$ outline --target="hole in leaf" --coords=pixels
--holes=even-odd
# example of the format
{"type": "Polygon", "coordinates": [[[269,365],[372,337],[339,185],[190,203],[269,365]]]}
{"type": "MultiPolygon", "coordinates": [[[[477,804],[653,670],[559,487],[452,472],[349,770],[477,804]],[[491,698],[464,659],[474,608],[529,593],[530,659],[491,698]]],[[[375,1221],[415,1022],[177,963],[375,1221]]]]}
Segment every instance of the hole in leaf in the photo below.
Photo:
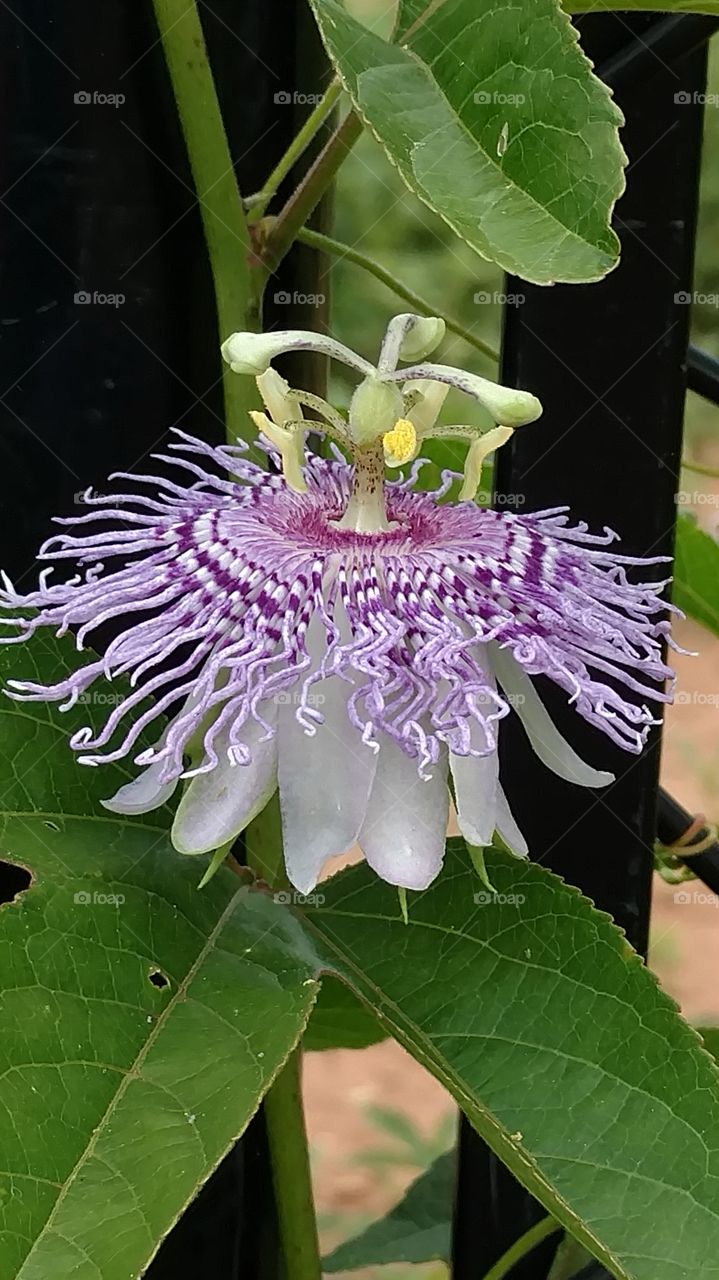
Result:
{"type": "Polygon", "coordinates": [[[152,985],[159,989],[162,989],[169,986],[169,980],[161,971],[155,970],[149,974],[149,979],[152,985]]]}
{"type": "Polygon", "coordinates": [[[44,823],[45,827],[55,832],[61,831],[59,825],[52,821],[46,820],[44,823]]]}
{"type": "Polygon", "coordinates": [[[28,889],[32,883],[33,877],[30,871],[25,867],[0,860],[0,904],[6,904],[15,901],[19,895],[28,889]]]}

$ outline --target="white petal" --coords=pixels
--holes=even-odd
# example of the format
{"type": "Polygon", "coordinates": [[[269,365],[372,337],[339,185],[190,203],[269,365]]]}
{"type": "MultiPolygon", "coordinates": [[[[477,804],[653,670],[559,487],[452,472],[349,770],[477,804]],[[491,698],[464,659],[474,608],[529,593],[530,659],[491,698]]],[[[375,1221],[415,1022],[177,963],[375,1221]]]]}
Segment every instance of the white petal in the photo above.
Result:
{"type": "MultiPolygon", "coordinates": [[[[266,729],[252,718],[243,729],[242,741],[251,750],[251,761],[245,765],[233,762],[227,732],[218,734],[214,745],[218,755],[218,763],[212,771],[197,775],[191,779],[178,807],[172,830],[172,843],[179,853],[194,855],[212,851],[227,843],[240,833],[264,808],[277,786],[277,737],[262,741],[266,729]]],[[[269,709],[263,706],[262,713],[269,720],[269,709]]]]}
{"type": "Polygon", "coordinates": [[[479,401],[490,413],[496,422],[508,426],[517,427],[534,421],[542,415],[542,404],[533,394],[516,389],[508,388],[461,369],[439,364],[423,363],[386,376],[388,381],[404,379],[408,382],[427,379],[447,383],[479,401]]]}
{"type": "Polygon", "coordinates": [[[522,722],[532,747],[539,758],[557,775],[576,785],[591,787],[603,787],[614,781],[614,773],[594,769],[583,761],[559,732],[555,725],[528,675],[507,648],[500,648],[494,641],[490,646],[491,662],[499,681],[522,722]]]}
{"type": "MultiPolygon", "coordinates": [[[[291,883],[302,893],[312,892],[327,857],[345,852],[358,840],[377,763],[376,753],[362,741],[360,733],[349,721],[347,702],[357,687],[335,676],[315,683],[311,692],[325,720],[311,737],[296,719],[297,705],[291,700],[279,707],[279,783],[286,870],[291,883]]],[[[358,683],[363,677],[357,672],[358,683]]]]}
{"type": "Polygon", "coordinates": [[[511,811],[503,788],[498,786],[497,796],[496,830],[509,849],[515,856],[524,857],[528,856],[528,845],[517,824],[511,811]]]}
{"type": "Polygon", "coordinates": [[[270,367],[256,379],[258,389],[267,410],[273,422],[281,426],[285,421],[302,419],[303,411],[296,397],[291,395],[289,385],[276,370],[270,367]]]}
{"type": "Polygon", "coordinates": [[[408,381],[402,388],[404,395],[413,390],[421,391],[421,398],[408,413],[408,417],[415,427],[418,435],[421,436],[430,430],[434,425],[447,395],[449,391],[449,385],[429,380],[418,380],[413,383],[408,381]]]}
{"type": "Polygon", "coordinates": [[[298,350],[319,351],[357,370],[365,376],[375,375],[375,368],[365,360],[337,341],[311,331],[289,330],[266,333],[244,332],[234,333],[222,343],[221,350],[223,358],[236,373],[259,376],[266,372],[273,360],[284,352],[298,350]]]}
{"type": "Polygon", "coordinates": [[[418,774],[417,761],[407,756],[391,738],[382,734],[376,773],[359,842],[368,863],[384,881],[409,889],[420,890],[427,888],[441,870],[447,832],[449,797],[447,782],[447,755],[445,751],[437,765],[433,766],[431,779],[423,780],[418,774]]]}
{"type": "Polygon", "coordinates": [[[483,757],[450,755],[450,764],[454,782],[458,824],[462,835],[469,844],[482,847],[491,844],[496,824],[499,768],[499,752],[495,751],[483,757]]]}
{"type": "Polygon", "coordinates": [[[136,815],[151,812],[166,803],[174,793],[178,779],[163,783],[158,780],[165,761],[147,766],[132,782],[122,785],[111,799],[101,801],[104,808],[111,812],[126,815],[136,815]]]}

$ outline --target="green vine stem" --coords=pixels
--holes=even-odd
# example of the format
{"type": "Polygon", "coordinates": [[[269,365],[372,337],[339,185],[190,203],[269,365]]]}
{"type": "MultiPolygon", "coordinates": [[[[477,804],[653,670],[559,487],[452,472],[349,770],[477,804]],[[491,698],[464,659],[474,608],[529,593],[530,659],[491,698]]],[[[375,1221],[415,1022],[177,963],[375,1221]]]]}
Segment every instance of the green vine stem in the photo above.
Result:
{"type": "MultiPolygon", "coordinates": [[[[283,1280],[322,1280],[319,1247],[301,1084],[302,1050],[298,1047],[292,1053],[263,1102],[284,1267],[283,1280]]],[[[275,889],[287,891],[289,887],[284,868],[278,797],[276,793],[263,812],[248,828],[245,839],[247,865],[263,880],[275,889]]]]}
{"type": "MultiPolygon", "coordinates": [[[[192,0],[152,0],[183,131],[201,213],[214,282],[220,336],[224,338],[235,330],[258,329],[260,325],[261,274],[253,258],[250,236],[240,196],[196,3],[192,0]]],[[[248,417],[248,409],[258,407],[257,395],[252,379],[238,378],[226,366],[223,370],[226,425],[229,438],[255,439],[248,417]]]]}
{"type": "Polygon", "coordinates": [[[439,316],[444,320],[447,330],[455,334],[495,363],[499,361],[499,353],[456,320],[441,313],[423,298],[408,287],[381,264],[355,248],[322,233],[303,227],[298,232],[296,237],[298,241],[325,253],[345,259],[369,273],[406,302],[419,314],[430,316],[439,316]]]}
{"type": "Polygon", "coordinates": [[[267,276],[271,275],[277,268],[332,182],[337,171],[362,132],[363,126],[361,120],[351,110],[335,131],[277,217],[272,223],[264,243],[262,257],[267,276]]]}
{"type": "Polygon", "coordinates": [[[517,1239],[484,1276],[482,1280],[503,1280],[511,1271],[514,1266],[550,1235],[560,1230],[560,1225],[553,1217],[549,1216],[542,1219],[517,1239]]]}
{"type": "Polygon", "coordinates": [[[252,225],[262,217],[268,205],[282,182],[303,154],[333,110],[342,92],[342,87],[339,79],[334,79],[317,105],[307,118],[264,184],[262,190],[245,202],[252,208],[248,218],[248,224],[252,225]]]}
{"type": "Polygon", "coordinates": [[[284,1280],[321,1280],[321,1267],[301,1085],[301,1048],[293,1052],[263,1101],[284,1264],[284,1280]]]}
{"type": "Polygon", "coordinates": [[[705,465],[690,461],[683,457],[681,467],[698,474],[712,478],[719,478],[719,470],[705,465]]]}

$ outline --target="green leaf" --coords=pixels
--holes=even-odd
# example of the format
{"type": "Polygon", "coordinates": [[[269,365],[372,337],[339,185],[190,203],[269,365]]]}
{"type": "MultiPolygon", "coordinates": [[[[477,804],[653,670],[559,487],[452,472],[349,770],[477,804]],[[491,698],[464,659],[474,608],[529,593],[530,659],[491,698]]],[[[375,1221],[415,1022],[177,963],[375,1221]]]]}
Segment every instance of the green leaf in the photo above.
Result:
{"type": "MultiPolygon", "coordinates": [[[[648,0],[622,0],[621,11],[650,11],[654,13],[681,13],[719,14],[719,0],[665,0],[661,4],[648,0]]],[[[419,21],[428,8],[428,0],[399,0],[394,36],[395,40],[404,35],[414,23],[419,21]]],[[[615,12],[617,8],[615,0],[563,0],[562,6],[568,13],[599,12],[606,10],[615,12]]]]}
{"type": "Polygon", "coordinates": [[[387,1034],[370,1011],[363,1005],[346,985],[328,976],[323,982],[304,1037],[304,1048],[311,1051],[343,1048],[360,1049],[378,1043],[387,1038],[387,1034]]]}
{"type": "Polygon", "coordinates": [[[421,21],[429,6],[427,0],[399,0],[392,40],[400,42],[415,25],[421,21]]]}
{"type": "Polygon", "coordinates": [[[707,1050],[719,1064],[719,1026],[702,1026],[697,1028],[707,1050]]]}
{"type": "Polygon", "coordinates": [[[689,515],[679,515],[676,528],[675,559],[672,593],[673,603],[688,615],[719,635],[719,542],[701,529],[689,515]]]}
{"type": "Polygon", "coordinates": [[[613,205],[623,189],[623,153],[616,134],[622,118],[607,89],[593,75],[568,18],[554,0],[534,0],[521,6],[490,0],[425,0],[421,16],[417,0],[402,6],[403,45],[390,44],[361,25],[335,0],[311,0],[327,50],[359,114],[381,143],[409,187],[482,256],[535,283],[600,279],[617,264],[619,243],[608,223],[613,205]]]}
{"type": "MultiPolygon", "coordinates": [[[[693,13],[714,15],[719,14],[719,0],[664,0],[659,5],[649,0],[622,0],[621,11],[650,11],[654,13],[683,14],[693,13]]],[[[614,0],[565,0],[564,7],[568,12],[579,13],[587,12],[616,11],[617,6],[614,0]]]]}
{"type": "Polygon", "coordinates": [[[433,1261],[449,1261],[452,1207],[456,1159],[454,1152],[445,1152],[412,1183],[402,1200],[382,1219],[373,1223],[358,1235],[338,1247],[322,1261],[323,1272],[332,1273],[391,1263],[421,1263],[433,1261]]]}
{"type": "MultiPolygon", "coordinates": [[[[80,768],[65,739],[94,716],[92,702],[61,715],[54,707],[0,702],[0,855],[31,870],[32,886],[0,910],[0,1057],[4,1082],[0,1107],[0,1270],[4,1279],[128,1280],[139,1275],[180,1213],[244,1128],[305,1027],[317,989],[307,943],[291,915],[223,869],[202,893],[195,888],[206,861],[182,859],[169,847],[164,813],[126,821],[104,811],[98,803],[128,778],[120,767],[80,768]]],[[[0,675],[52,680],[72,663],[71,645],[40,639],[20,649],[0,649],[0,675]]]]}
{"type": "Polygon", "coordinates": [[[326,964],[336,969],[376,1011],[386,1028],[445,1085],[491,1147],[557,1219],[617,1276],[630,1280],[684,1280],[685,1276],[719,1279],[719,1073],[696,1036],[609,919],[543,868],[491,851],[486,862],[497,897],[475,899],[477,881],[460,842],[451,842],[445,872],[427,892],[413,895],[409,928],[397,920],[393,891],[360,866],[323,885],[325,905],[306,914],[326,964]]]}

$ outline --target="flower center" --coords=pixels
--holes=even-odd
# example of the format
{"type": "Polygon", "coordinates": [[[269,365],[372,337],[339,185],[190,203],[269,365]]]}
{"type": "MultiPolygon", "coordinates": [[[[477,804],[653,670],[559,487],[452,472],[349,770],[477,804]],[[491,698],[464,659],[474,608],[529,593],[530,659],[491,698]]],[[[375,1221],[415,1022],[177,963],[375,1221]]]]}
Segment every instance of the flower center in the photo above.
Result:
{"type": "Polygon", "coordinates": [[[337,521],[331,522],[339,529],[364,533],[385,532],[397,527],[387,519],[385,496],[384,469],[384,448],[381,440],[377,440],[366,446],[354,448],[354,471],[352,492],[344,515],[337,521]]]}

